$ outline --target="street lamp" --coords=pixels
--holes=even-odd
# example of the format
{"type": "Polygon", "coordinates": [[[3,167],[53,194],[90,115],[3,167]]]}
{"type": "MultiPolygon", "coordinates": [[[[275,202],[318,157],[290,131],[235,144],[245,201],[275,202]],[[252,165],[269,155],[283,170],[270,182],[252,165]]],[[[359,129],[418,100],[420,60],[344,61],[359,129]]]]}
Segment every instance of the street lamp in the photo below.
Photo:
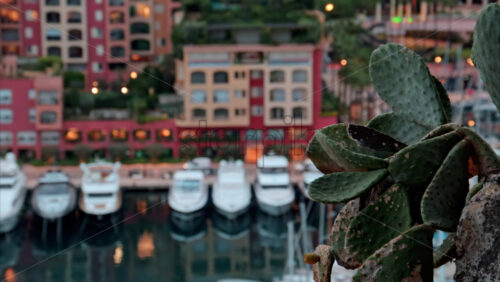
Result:
{"type": "Polygon", "coordinates": [[[348,63],[346,59],[342,59],[340,62],[341,66],[346,66],[347,64],[348,63]]]}
{"type": "Polygon", "coordinates": [[[138,76],[137,72],[134,71],[130,73],[130,78],[132,79],[136,79],[138,76]]]}
{"type": "Polygon", "coordinates": [[[334,5],[333,3],[327,3],[324,8],[326,12],[331,12],[333,11],[335,6],[334,5]]]}
{"type": "Polygon", "coordinates": [[[434,62],[438,64],[442,62],[442,57],[441,56],[437,56],[434,58],[434,62]]]}
{"type": "Polygon", "coordinates": [[[121,92],[123,95],[127,94],[129,90],[128,89],[128,88],[124,86],[124,87],[121,88],[121,92]]]}
{"type": "Polygon", "coordinates": [[[99,89],[96,87],[92,87],[91,89],[91,93],[94,95],[98,94],[99,93],[99,89]]]}

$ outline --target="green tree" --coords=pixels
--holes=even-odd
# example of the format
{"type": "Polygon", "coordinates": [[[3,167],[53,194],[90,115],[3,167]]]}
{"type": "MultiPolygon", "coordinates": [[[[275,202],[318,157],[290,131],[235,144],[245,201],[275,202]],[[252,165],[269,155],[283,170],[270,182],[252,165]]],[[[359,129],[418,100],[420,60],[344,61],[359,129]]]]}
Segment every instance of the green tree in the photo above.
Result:
{"type": "Polygon", "coordinates": [[[126,157],[127,159],[127,154],[130,149],[130,148],[127,144],[119,143],[113,143],[115,144],[110,144],[109,148],[108,148],[110,156],[113,161],[120,161],[125,159],[126,157]]]}
{"type": "Polygon", "coordinates": [[[151,144],[145,147],[144,150],[148,157],[149,156],[153,162],[156,162],[166,151],[165,147],[163,145],[155,143],[156,144],[151,144]]]}
{"type": "Polygon", "coordinates": [[[81,162],[82,161],[86,161],[91,155],[93,151],[93,148],[88,145],[82,144],[75,146],[73,150],[75,154],[81,162]]]}

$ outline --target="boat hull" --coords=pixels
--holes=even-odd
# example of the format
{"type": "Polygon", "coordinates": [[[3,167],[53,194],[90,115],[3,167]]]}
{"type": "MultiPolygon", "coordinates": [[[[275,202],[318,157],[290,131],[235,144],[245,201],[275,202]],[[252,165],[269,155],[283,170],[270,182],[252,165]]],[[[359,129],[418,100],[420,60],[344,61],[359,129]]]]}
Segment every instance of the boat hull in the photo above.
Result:
{"type": "Polygon", "coordinates": [[[264,192],[262,188],[259,183],[255,183],[255,192],[257,203],[260,209],[264,212],[270,215],[277,216],[282,215],[290,211],[293,203],[295,199],[295,195],[293,190],[291,186],[288,187],[286,191],[278,191],[283,196],[279,199],[273,200],[268,197],[270,191],[264,192]]]}
{"type": "Polygon", "coordinates": [[[6,233],[12,231],[16,226],[19,221],[21,215],[20,214],[25,201],[27,191],[23,187],[20,193],[20,198],[17,202],[16,204],[9,216],[0,219],[0,233],[6,233]]]}
{"type": "Polygon", "coordinates": [[[84,195],[83,193],[81,194],[78,203],[80,211],[81,209],[84,213],[97,216],[101,216],[113,214],[120,210],[120,209],[122,205],[122,190],[117,193],[116,199],[111,208],[103,210],[102,210],[94,205],[96,204],[91,204],[85,203],[84,199],[84,195]]]}
{"type": "Polygon", "coordinates": [[[45,207],[38,201],[38,197],[35,190],[31,198],[31,205],[33,210],[39,217],[47,219],[52,221],[63,217],[67,215],[73,211],[76,207],[76,191],[73,189],[70,193],[68,200],[64,203],[60,204],[65,206],[64,208],[56,211],[52,210],[45,209],[45,207]]]}

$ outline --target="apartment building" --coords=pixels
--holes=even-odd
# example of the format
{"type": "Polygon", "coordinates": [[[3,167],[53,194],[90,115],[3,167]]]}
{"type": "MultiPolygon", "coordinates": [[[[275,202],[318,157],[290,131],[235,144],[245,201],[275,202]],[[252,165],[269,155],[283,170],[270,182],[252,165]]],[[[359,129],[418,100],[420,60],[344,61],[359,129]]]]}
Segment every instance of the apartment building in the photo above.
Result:
{"type": "Polygon", "coordinates": [[[0,55],[21,55],[21,45],[22,39],[21,28],[22,16],[20,12],[21,6],[18,0],[0,0],[0,55]]]}
{"type": "Polygon", "coordinates": [[[198,142],[199,154],[217,154],[217,149],[213,147],[214,141],[228,141],[241,146],[242,154],[248,155],[253,149],[249,142],[265,149],[274,145],[283,145],[291,148],[296,147],[303,149],[314,129],[333,123],[335,118],[324,118],[320,116],[321,106],[321,79],[322,49],[312,45],[285,44],[276,46],[266,45],[207,45],[185,46],[183,50],[183,61],[177,63],[177,86],[184,95],[184,114],[177,122],[179,140],[188,143],[198,142]]]}
{"type": "Polygon", "coordinates": [[[0,149],[14,152],[21,158],[33,159],[34,157],[41,158],[41,147],[47,147],[57,146],[60,144],[62,124],[62,109],[63,105],[62,96],[62,77],[49,77],[41,76],[33,78],[20,78],[0,79],[0,149]]]}

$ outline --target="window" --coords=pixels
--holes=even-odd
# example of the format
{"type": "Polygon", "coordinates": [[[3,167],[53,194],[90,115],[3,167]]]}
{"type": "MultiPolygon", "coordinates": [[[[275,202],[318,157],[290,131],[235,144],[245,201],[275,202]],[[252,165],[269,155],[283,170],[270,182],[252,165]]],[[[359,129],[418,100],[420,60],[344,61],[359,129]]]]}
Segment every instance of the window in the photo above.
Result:
{"type": "Polygon", "coordinates": [[[150,131],[148,130],[142,129],[139,129],[135,130],[133,135],[134,139],[134,140],[139,141],[145,141],[149,140],[150,136],[150,131]]]}
{"type": "Polygon", "coordinates": [[[109,0],[109,5],[112,6],[123,6],[124,4],[124,0],[109,0]]]}
{"type": "Polygon", "coordinates": [[[61,31],[57,29],[47,29],[46,32],[46,39],[50,41],[56,40],[60,40],[61,38],[61,31]]]}
{"type": "Polygon", "coordinates": [[[61,48],[59,47],[48,47],[47,51],[47,55],[50,56],[56,56],[60,57],[61,55],[61,48]]]}
{"type": "Polygon", "coordinates": [[[305,89],[304,89],[298,88],[300,89],[293,89],[292,94],[292,100],[295,101],[305,101],[306,99],[306,93],[305,89]]]}
{"type": "Polygon", "coordinates": [[[225,120],[229,118],[229,113],[227,109],[219,108],[214,110],[214,119],[217,120],[225,120]]]}
{"type": "Polygon", "coordinates": [[[241,116],[239,115],[244,116],[246,114],[246,110],[244,109],[236,109],[234,110],[235,112],[235,116],[241,116]]]}
{"type": "Polygon", "coordinates": [[[79,58],[83,57],[83,51],[81,47],[73,46],[71,47],[69,47],[69,57],[72,58],[79,58]]]}
{"type": "Polygon", "coordinates": [[[292,140],[307,140],[307,129],[303,128],[291,128],[289,132],[291,141],[292,140]]]}
{"type": "Polygon", "coordinates": [[[293,118],[299,118],[297,119],[306,118],[305,111],[306,113],[306,109],[302,107],[295,107],[292,112],[293,118]]]}
{"type": "Polygon", "coordinates": [[[34,131],[21,131],[17,132],[17,144],[20,145],[32,145],[36,144],[36,132],[34,131]]]}
{"type": "Polygon", "coordinates": [[[119,11],[114,11],[109,14],[109,22],[113,24],[114,23],[124,23],[124,13],[119,11]]]}
{"type": "MultiPolygon", "coordinates": [[[[3,23],[19,23],[19,14],[17,11],[11,10],[1,9],[0,12],[0,22],[3,23]]],[[[4,2],[5,1],[1,1],[0,3],[4,2]]]]}
{"type": "Polygon", "coordinates": [[[18,41],[19,39],[19,34],[18,29],[2,29],[1,35],[1,39],[4,41],[18,41]]]}
{"type": "Polygon", "coordinates": [[[96,21],[100,21],[99,22],[103,20],[103,11],[101,10],[96,10],[94,14],[96,21]]]}
{"type": "Polygon", "coordinates": [[[0,89],[0,104],[4,104],[3,105],[7,104],[11,104],[12,102],[12,91],[9,89],[0,89]]]}
{"type": "Polygon", "coordinates": [[[255,116],[262,116],[262,106],[252,106],[251,111],[252,115],[255,116]]]}
{"type": "Polygon", "coordinates": [[[55,145],[59,144],[60,138],[60,133],[57,131],[44,131],[42,132],[41,133],[41,144],[44,145],[55,145]]]}
{"type": "Polygon", "coordinates": [[[276,107],[271,109],[271,119],[282,119],[284,116],[284,110],[285,109],[276,107]]]}
{"type": "Polygon", "coordinates": [[[123,40],[125,36],[124,33],[125,32],[121,29],[112,29],[110,32],[110,39],[115,41],[118,40],[123,40]]]}
{"type": "Polygon", "coordinates": [[[40,114],[41,119],[41,123],[46,124],[51,124],[56,123],[57,119],[57,116],[55,112],[49,111],[45,111],[40,114]]]}
{"type": "Polygon", "coordinates": [[[126,129],[122,128],[118,129],[115,129],[111,130],[111,134],[110,136],[112,141],[124,141],[128,140],[128,132],[126,129]]]}
{"type": "Polygon", "coordinates": [[[172,130],[168,129],[160,129],[156,130],[156,137],[157,141],[171,141],[173,138],[172,130]]]}
{"type": "Polygon", "coordinates": [[[0,109],[0,124],[8,124],[13,122],[13,115],[12,110],[8,109],[0,109]]]}
{"type": "Polygon", "coordinates": [[[304,70],[294,70],[292,74],[292,78],[293,82],[307,82],[307,72],[304,70]]]}
{"type": "Polygon", "coordinates": [[[193,119],[202,119],[206,118],[206,111],[203,109],[193,109],[192,112],[193,119]]]}
{"type": "Polygon", "coordinates": [[[33,29],[30,27],[26,27],[25,30],[25,37],[28,38],[32,38],[33,36],[33,29]]]}
{"type": "Polygon", "coordinates": [[[150,50],[150,43],[148,40],[142,39],[138,39],[131,41],[131,49],[134,50],[141,51],[145,51],[150,50]]]}
{"type": "Polygon", "coordinates": [[[194,84],[204,84],[205,82],[205,73],[200,71],[196,71],[198,72],[192,72],[191,75],[191,83],[194,84]]]}
{"type": "Polygon", "coordinates": [[[102,29],[94,27],[92,28],[91,29],[91,37],[94,38],[102,38],[102,33],[103,35],[102,29]]]}
{"type": "Polygon", "coordinates": [[[87,139],[92,142],[101,142],[105,140],[105,131],[103,130],[89,130],[87,134],[87,139]]]}
{"type": "Polygon", "coordinates": [[[55,6],[59,5],[59,0],[45,0],[45,4],[48,6],[55,6]]]}
{"type": "Polygon", "coordinates": [[[125,48],[121,46],[114,46],[110,48],[111,54],[112,57],[121,58],[125,57],[125,48]]]}
{"type": "Polygon", "coordinates": [[[67,5],[70,6],[80,6],[81,4],[81,0],[67,0],[67,5]]]}
{"type": "Polygon", "coordinates": [[[60,14],[56,12],[48,12],[46,15],[46,22],[49,23],[59,23],[60,21],[60,14]]]}
{"type": "Polygon", "coordinates": [[[28,21],[34,21],[38,19],[38,12],[34,10],[27,10],[25,14],[27,22],[28,21]]]}
{"type": "Polygon", "coordinates": [[[27,55],[36,56],[38,56],[38,46],[36,45],[29,45],[27,48],[27,55]]]}
{"type": "Polygon", "coordinates": [[[165,13],[164,12],[164,5],[162,4],[157,4],[156,3],[155,8],[156,13],[161,14],[165,13]]]}
{"type": "Polygon", "coordinates": [[[102,56],[104,53],[104,46],[100,44],[101,45],[97,45],[96,48],[96,53],[98,56],[102,56]]]}
{"type": "Polygon", "coordinates": [[[98,62],[93,62],[92,65],[92,71],[95,73],[99,73],[103,71],[103,67],[102,63],[98,62]]]}
{"type": "Polygon", "coordinates": [[[262,140],[262,130],[247,130],[245,133],[245,139],[249,141],[258,141],[262,140]]]}
{"type": "Polygon", "coordinates": [[[258,98],[262,97],[263,93],[263,91],[262,87],[253,87],[251,90],[251,94],[252,98],[258,98]]]}
{"type": "Polygon", "coordinates": [[[267,130],[266,140],[283,140],[284,138],[284,133],[283,129],[269,129],[271,130],[267,130]]]}
{"type": "Polygon", "coordinates": [[[215,90],[214,92],[214,96],[213,101],[216,103],[225,103],[229,102],[229,92],[226,90],[215,90]]]}
{"type": "Polygon", "coordinates": [[[58,104],[58,92],[54,90],[41,90],[40,92],[39,90],[38,104],[43,105],[51,105],[58,104]]]}
{"type": "Polygon", "coordinates": [[[234,90],[234,98],[244,98],[245,96],[245,90],[234,90]]]}
{"type": "Polygon", "coordinates": [[[191,102],[194,103],[205,103],[207,99],[206,98],[206,92],[203,90],[193,90],[191,94],[191,102]]]}
{"type": "Polygon", "coordinates": [[[77,29],[72,29],[68,31],[68,40],[72,41],[77,40],[81,40],[82,38],[82,34],[81,30],[77,29]]]}
{"type": "Polygon", "coordinates": [[[157,38],[157,46],[162,47],[166,46],[166,42],[165,38],[157,38]]]}
{"type": "Polygon", "coordinates": [[[36,98],[36,91],[34,89],[30,89],[28,92],[28,96],[30,100],[32,100],[36,98]]]}
{"type": "Polygon", "coordinates": [[[228,81],[228,76],[227,72],[223,71],[218,71],[214,73],[213,78],[213,82],[216,83],[227,83],[228,81]]]}
{"type": "Polygon", "coordinates": [[[12,145],[13,137],[11,132],[5,131],[0,131],[0,146],[3,146],[12,145]]]}
{"type": "Polygon", "coordinates": [[[150,16],[151,9],[150,8],[148,5],[139,3],[134,6],[131,6],[130,9],[130,16],[134,17],[138,17],[149,18],[150,16]]]}
{"type": "Polygon", "coordinates": [[[263,75],[263,71],[261,70],[252,70],[251,73],[251,79],[262,79],[263,75]]]}
{"type": "Polygon", "coordinates": [[[81,23],[82,19],[81,13],[79,12],[68,12],[67,17],[67,22],[70,23],[81,23]]]}
{"type": "Polygon", "coordinates": [[[35,123],[36,121],[36,110],[34,108],[30,108],[29,111],[29,119],[30,123],[35,123]]]}
{"type": "Polygon", "coordinates": [[[238,71],[234,72],[234,78],[236,79],[240,79],[241,77],[241,79],[245,78],[245,72],[243,71],[238,71]]]}
{"type": "Polygon", "coordinates": [[[271,101],[276,102],[280,102],[285,101],[285,91],[282,89],[275,89],[271,90],[271,95],[270,97],[271,101]]]}
{"type": "Polygon", "coordinates": [[[97,4],[101,4],[103,0],[95,0],[96,5],[97,4]]]}
{"type": "Polygon", "coordinates": [[[273,83],[278,83],[285,82],[285,75],[284,71],[276,70],[275,71],[271,71],[270,76],[270,82],[273,83]]]}
{"type": "Polygon", "coordinates": [[[148,34],[150,30],[149,28],[149,24],[147,23],[141,22],[131,23],[130,28],[131,34],[148,34]]]}
{"type": "Polygon", "coordinates": [[[67,143],[75,143],[80,141],[81,139],[81,131],[75,128],[69,128],[65,133],[64,137],[67,143]]]}

